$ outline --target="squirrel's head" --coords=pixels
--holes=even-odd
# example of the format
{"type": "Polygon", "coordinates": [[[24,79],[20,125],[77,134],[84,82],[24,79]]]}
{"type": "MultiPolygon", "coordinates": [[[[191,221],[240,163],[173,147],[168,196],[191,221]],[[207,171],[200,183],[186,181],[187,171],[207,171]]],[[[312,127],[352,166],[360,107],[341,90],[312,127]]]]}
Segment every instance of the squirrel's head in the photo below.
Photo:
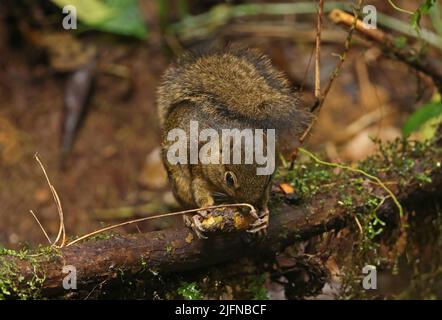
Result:
{"type": "Polygon", "coordinates": [[[220,160],[215,163],[209,163],[201,166],[205,177],[215,188],[212,195],[216,204],[227,203],[246,203],[259,207],[267,197],[268,190],[275,168],[275,159],[273,159],[276,150],[266,148],[272,145],[266,139],[270,137],[266,134],[263,134],[261,144],[257,143],[259,140],[259,136],[255,136],[253,140],[243,131],[236,129],[235,133],[230,132],[229,136],[224,136],[223,133],[219,134],[219,152],[215,155],[210,153],[217,148],[210,149],[209,153],[215,159],[220,160]],[[260,153],[253,149],[261,147],[262,157],[258,164],[256,156],[260,153]],[[239,134],[244,134],[244,139],[239,139],[239,136],[230,141],[231,135],[239,134]],[[230,149],[227,153],[225,149],[226,143],[230,149]]]}
{"type": "Polygon", "coordinates": [[[207,165],[206,170],[206,174],[210,181],[221,190],[214,192],[213,196],[216,203],[248,203],[255,206],[261,203],[271,181],[272,175],[257,175],[257,164],[226,164],[224,165],[207,165]]]}

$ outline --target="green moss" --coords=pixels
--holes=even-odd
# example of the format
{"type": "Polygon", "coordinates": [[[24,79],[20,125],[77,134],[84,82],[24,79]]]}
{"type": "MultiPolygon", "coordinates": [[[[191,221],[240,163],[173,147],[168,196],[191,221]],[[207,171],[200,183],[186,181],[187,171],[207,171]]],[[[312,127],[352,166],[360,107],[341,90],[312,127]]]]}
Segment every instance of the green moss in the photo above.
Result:
{"type": "Polygon", "coordinates": [[[283,179],[290,184],[301,197],[305,198],[309,198],[316,194],[319,191],[324,189],[334,175],[332,171],[318,164],[311,162],[306,162],[308,163],[296,164],[292,170],[286,172],[283,179]]]}
{"type": "Polygon", "coordinates": [[[186,282],[182,282],[180,287],[177,289],[177,293],[187,300],[201,300],[203,297],[200,290],[197,285],[196,282],[189,282],[191,283],[186,282]]]}
{"type": "Polygon", "coordinates": [[[379,145],[380,153],[365,160],[359,163],[359,167],[365,171],[376,175],[390,173],[398,177],[399,186],[405,185],[415,180],[421,183],[429,183],[428,177],[424,174],[425,170],[435,170],[438,162],[434,163],[434,156],[440,155],[442,150],[432,145],[430,141],[426,142],[409,141],[402,139],[398,139],[393,142],[379,145]],[[419,158],[419,168],[416,168],[417,162],[419,158]],[[416,174],[414,174],[415,171],[420,171],[416,174]]]}
{"type": "Polygon", "coordinates": [[[14,257],[16,257],[20,259],[24,259],[28,256],[29,252],[28,249],[12,250],[13,249],[2,248],[4,247],[0,248],[0,256],[4,255],[14,257]]]}
{"type": "Polygon", "coordinates": [[[262,275],[251,276],[250,278],[250,282],[249,286],[247,290],[252,296],[253,301],[254,300],[267,300],[269,299],[268,294],[268,292],[264,285],[265,283],[266,278],[265,274],[260,274],[262,275]]]}
{"type": "Polygon", "coordinates": [[[377,201],[378,196],[367,195],[367,183],[378,184],[368,176],[376,177],[382,181],[388,181],[389,176],[394,177],[395,181],[398,180],[399,186],[405,186],[415,181],[421,185],[431,183],[430,171],[441,168],[441,162],[432,160],[442,153],[442,149],[432,146],[430,142],[412,142],[402,139],[398,139],[390,144],[379,144],[380,152],[375,155],[357,163],[354,167],[339,164],[325,165],[311,159],[302,163],[298,162],[293,169],[282,168],[278,171],[276,179],[281,182],[288,183],[294,187],[295,193],[304,199],[309,199],[319,192],[335,191],[341,195],[339,204],[349,208],[355,203],[361,205],[361,201],[377,201]],[[355,195],[363,199],[354,199],[355,195]],[[364,176],[361,172],[368,174],[364,176]]]}
{"type": "MultiPolygon", "coordinates": [[[[353,234],[355,241],[353,246],[355,277],[360,271],[360,262],[369,263],[376,265],[380,264],[379,251],[379,238],[387,228],[386,223],[379,218],[377,212],[384,201],[396,195],[390,189],[399,190],[403,187],[417,182],[421,186],[430,183],[432,172],[441,168],[440,157],[442,150],[428,142],[423,143],[399,139],[389,144],[379,144],[379,152],[375,155],[357,163],[353,166],[327,163],[311,157],[306,161],[298,162],[292,170],[282,169],[277,176],[278,182],[288,183],[293,186],[297,195],[306,200],[320,193],[335,195],[339,204],[344,208],[354,228],[353,234]],[[384,184],[384,192],[380,193],[380,182],[384,184]]],[[[399,213],[402,213],[402,205],[398,204],[399,213]]],[[[351,272],[347,270],[350,276],[351,272]]]]}
{"type": "Polygon", "coordinates": [[[144,257],[142,256],[140,259],[141,263],[141,267],[140,272],[143,272],[147,270],[148,268],[148,264],[144,257]]]}
{"type": "Polygon", "coordinates": [[[165,247],[166,252],[170,254],[174,253],[173,252],[173,248],[174,249],[172,245],[171,244],[167,244],[165,247]]]}
{"type": "MultiPolygon", "coordinates": [[[[37,255],[30,255],[27,249],[17,250],[19,251],[4,248],[0,248],[0,299],[15,298],[26,300],[29,299],[35,299],[39,298],[41,289],[46,277],[39,270],[39,263],[37,259],[37,255]],[[30,279],[25,279],[23,275],[21,275],[15,261],[16,259],[29,261],[33,269],[33,273],[30,279]]],[[[39,254],[44,254],[44,252],[40,252],[39,254]]]]}
{"type": "Polygon", "coordinates": [[[343,206],[346,207],[351,208],[353,205],[353,199],[351,195],[344,195],[340,198],[342,199],[338,201],[338,204],[343,206]]]}
{"type": "Polygon", "coordinates": [[[88,238],[87,240],[90,241],[106,240],[110,239],[113,235],[113,234],[106,232],[102,232],[88,238]]]}
{"type": "Polygon", "coordinates": [[[420,182],[422,185],[425,184],[431,183],[432,181],[431,177],[430,177],[424,173],[420,173],[415,176],[416,180],[420,182]]]}
{"type": "Polygon", "coordinates": [[[50,257],[54,257],[54,256],[58,257],[62,257],[62,254],[60,248],[55,247],[51,246],[40,246],[35,250],[35,254],[31,255],[34,256],[45,256],[49,259],[50,257]]]}

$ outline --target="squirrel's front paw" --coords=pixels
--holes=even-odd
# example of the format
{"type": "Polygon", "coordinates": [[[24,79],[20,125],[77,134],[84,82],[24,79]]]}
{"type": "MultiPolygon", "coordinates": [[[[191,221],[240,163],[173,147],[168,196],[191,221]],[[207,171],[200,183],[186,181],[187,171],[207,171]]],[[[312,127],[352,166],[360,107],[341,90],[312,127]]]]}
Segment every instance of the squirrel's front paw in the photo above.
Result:
{"type": "Polygon", "coordinates": [[[196,234],[199,239],[207,239],[207,237],[205,234],[207,231],[201,222],[202,217],[205,217],[207,214],[207,212],[197,212],[199,213],[192,216],[184,215],[183,217],[185,225],[193,230],[196,234]]]}
{"type": "Polygon", "coordinates": [[[260,236],[264,236],[267,232],[267,228],[269,224],[269,211],[266,207],[266,209],[262,210],[258,213],[258,219],[250,225],[250,227],[247,231],[247,232],[255,234],[255,233],[259,235],[260,236]]]}

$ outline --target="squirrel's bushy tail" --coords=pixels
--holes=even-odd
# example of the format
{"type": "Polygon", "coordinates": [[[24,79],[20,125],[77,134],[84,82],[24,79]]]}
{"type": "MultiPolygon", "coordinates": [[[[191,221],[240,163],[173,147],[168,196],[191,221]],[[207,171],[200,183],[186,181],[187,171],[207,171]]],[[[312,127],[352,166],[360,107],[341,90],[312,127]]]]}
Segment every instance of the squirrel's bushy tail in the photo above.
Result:
{"type": "Polygon", "coordinates": [[[169,111],[176,105],[182,102],[190,102],[210,113],[242,120],[252,125],[264,128],[287,128],[291,127],[296,131],[301,131],[309,119],[309,114],[300,108],[298,98],[284,75],[272,67],[269,59],[264,55],[253,49],[229,49],[198,55],[187,54],[167,70],[158,91],[158,102],[160,119],[162,123],[169,111]]]}

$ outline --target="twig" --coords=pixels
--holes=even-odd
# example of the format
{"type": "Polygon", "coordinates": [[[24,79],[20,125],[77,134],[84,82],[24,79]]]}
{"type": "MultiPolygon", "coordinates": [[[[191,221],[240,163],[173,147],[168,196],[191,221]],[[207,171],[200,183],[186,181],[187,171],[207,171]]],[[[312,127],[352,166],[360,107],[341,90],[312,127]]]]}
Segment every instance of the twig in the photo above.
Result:
{"type": "Polygon", "coordinates": [[[308,73],[310,69],[312,59],[315,48],[313,47],[312,46],[312,50],[310,54],[307,66],[304,72],[304,73],[301,84],[300,88],[300,92],[301,92],[305,89],[304,88],[306,81],[308,73]]]}
{"type": "Polygon", "coordinates": [[[319,0],[319,5],[317,17],[316,39],[315,46],[315,97],[316,99],[320,99],[321,94],[320,79],[321,81],[320,73],[321,41],[321,35],[323,15],[324,0],[319,0]]]}
{"type": "Polygon", "coordinates": [[[64,215],[60,199],[55,188],[54,187],[51,183],[46,171],[42,163],[39,158],[37,152],[34,157],[35,157],[41,168],[47,181],[49,187],[53,196],[57,209],[59,217],[59,231],[57,236],[55,240],[52,244],[51,246],[62,247],[63,247],[66,239],[65,229],[64,222],[64,215]],[[59,246],[58,243],[61,239],[61,243],[59,246]]]}
{"type": "Polygon", "coordinates": [[[47,233],[37,217],[32,210],[29,210],[32,215],[36,221],[43,233],[47,239],[50,245],[52,245],[52,242],[49,237],[47,233]]]}
{"type": "Polygon", "coordinates": [[[363,228],[359,220],[355,214],[354,218],[357,225],[361,234],[362,234],[364,233],[363,228]]]}
{"type": "Polygon", "coordinates": [[[394,4],[392,0],[388,0],[389,4],[395,9],[400,12],[405,13],[412,15],[415,13],[412,12],[399,7],[395,4],[394,4]]]}
{"type": "Polygon", "coordinates": [[[314,112],[319,113],[320,110],[331,88],[334,81],[339,74],[343,64],[345,62],[346,58],[351,46],[351,42],[354,31],[357,25],[358,19],[361,9],[364,0],[359,0],[358,4],[354,12],[354,16],[350,26],[346,40],[344,46],[344,50],[340,57],[340,58],[334,70],[331,75],[326,87],[316,108],[314,108],[310,111],[314,112]]]}
{"type": "Polygon", "coordinates": [[[219,208],[236,207],[246,207],[250,208],[250,213],[254,216],[256,216],[256,212],[255,208],[251,205],[246,203],[239,203],[237,204],[226,204],[211,206],[200,208],[185,210],[176,212],[160,214],[153,216],[146,217],[132,220],[102,228],[82,236],[68,243],[66,247],[70,246],[78,242],[100,233],[113,229],[123,226],[144,221],[166,217],[181,215],[202,210],[207,210],[219,208]]]}
{"type": "MultiPolygon", "coordinates": [[[[296,43],[308,43],[315,42],[316,30],[305,30],[302,28],[303,24],[299,23],[294,24],[293,22],[283,21],[275,25],[275,21],[273,20],[268,21],[264,20],[260,20],[259,22],[233,22],[225,26],[222,30],[220,34],[228,38],[239,35],[249,36],[259,38],[267,38],[286,39],[296,41],[296,43]]],[[[321,43],[342,43],[346,37],[338,30],[328,30],[323,28],[321,32],[321,43]]],[[[315,46],[312,46],[312,53],[315,48],[315,46]]]]}

